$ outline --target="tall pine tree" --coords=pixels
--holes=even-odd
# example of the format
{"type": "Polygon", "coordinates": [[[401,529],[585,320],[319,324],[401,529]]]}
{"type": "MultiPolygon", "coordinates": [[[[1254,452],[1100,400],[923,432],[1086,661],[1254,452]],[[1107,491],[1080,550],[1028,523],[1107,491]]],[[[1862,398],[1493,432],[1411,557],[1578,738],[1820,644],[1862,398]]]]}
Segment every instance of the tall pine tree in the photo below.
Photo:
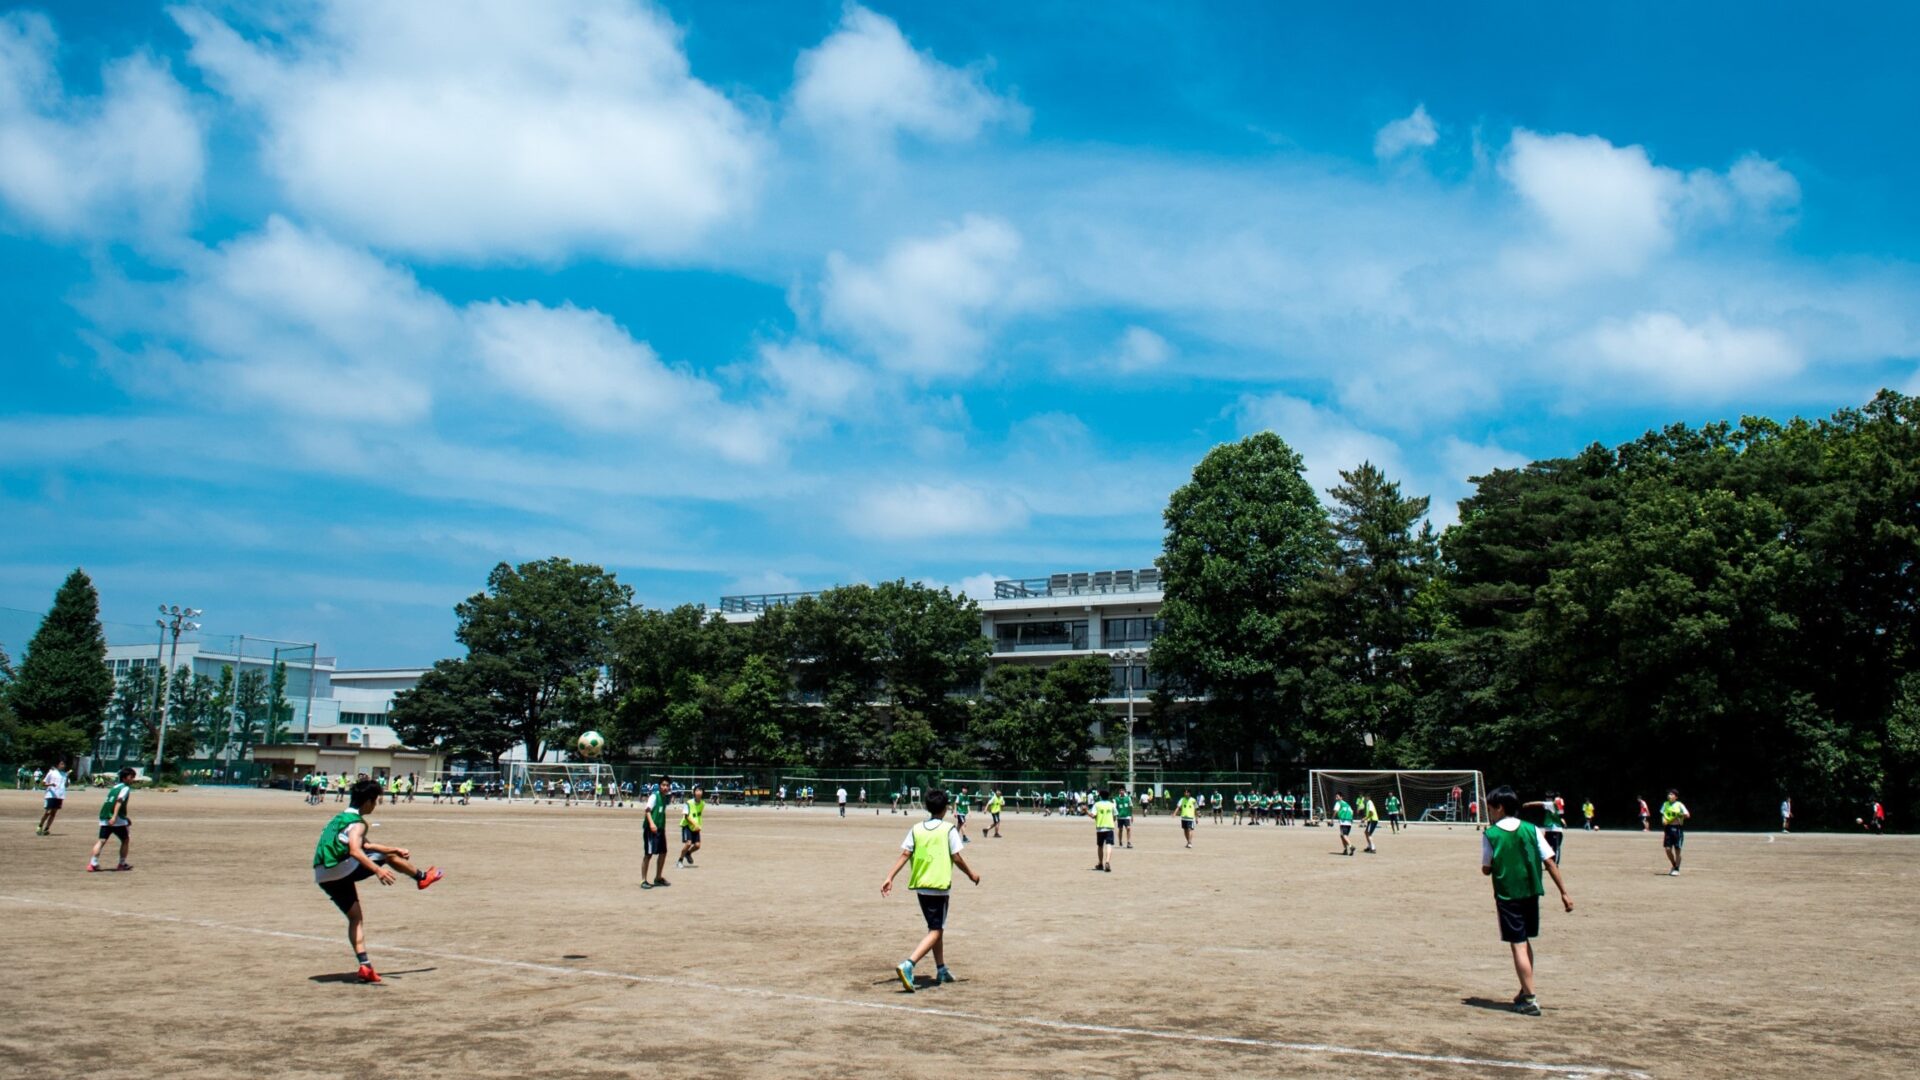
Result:
{"type": "Polygon", "coordinates": [[[106,658],[106,643],[100,623],[98,595],[86,573],[77,568],[57,591],[53,605],[29,643],[14,680],[7,686],[7,698],[21,728],[20,742],[38,755],[80,752],[99,737],[115,687],[106,658]]]}

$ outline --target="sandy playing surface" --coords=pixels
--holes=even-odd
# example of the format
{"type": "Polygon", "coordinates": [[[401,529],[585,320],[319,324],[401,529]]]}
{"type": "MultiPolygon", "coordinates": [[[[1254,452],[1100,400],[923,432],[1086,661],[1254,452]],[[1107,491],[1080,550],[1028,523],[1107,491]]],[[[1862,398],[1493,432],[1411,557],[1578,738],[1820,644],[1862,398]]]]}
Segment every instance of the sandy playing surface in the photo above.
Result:
{"type": "Polygon", "coordinates": [[[924,931],[911,893],[881,901],[878,887],[910,820],[887,813],[711,808],[698,869],[669,871],[670,889],[638,890],[640,825],[637,811],[517,805],[381,807],[374,836],[448,872],[431,890],[361,884],[381,987],[354,985],[343,920],[310,880],[311,849],[334,804],[310,808],[296,793],[210,790],[135,795],[133,873],[84,874],[97,793],[76,790],[50,839],[34,838],[35,793],[0,791],[0,922],[9,976],[0,982],[0,1076],[391,1076],[413,1067],[444,1077],[928,1075],[1171,1075],[1826,1077],[1912,1075],[1920,1054],[1916,838],[1692,834],[1684,877],[1666,878],[1657,833],[1569,833],[1565,866],[1577,911],[1560,913],[1549,884],[1539,948],[1541,1018],[1503,1012],[1516,987],[1470,828],[1379,835],[1380,855],[1339,858],[1331,829],[1204,825],[1191,852],[1166,817],[1144,822],[1110,874],[1093,873],[1092,827],[1083,820],[1009,814],[1005,839],[976,839],[966,852],[985,883],[956,887],[947,953],[960,982],[907,995],[890,971],[924,931]]]}

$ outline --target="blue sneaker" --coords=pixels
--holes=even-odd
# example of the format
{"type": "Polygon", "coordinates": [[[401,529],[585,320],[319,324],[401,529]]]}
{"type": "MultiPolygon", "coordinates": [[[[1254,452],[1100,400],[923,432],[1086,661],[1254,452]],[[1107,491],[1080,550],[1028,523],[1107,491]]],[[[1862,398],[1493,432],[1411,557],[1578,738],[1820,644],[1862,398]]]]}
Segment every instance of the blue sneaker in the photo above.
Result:
{"type": "Polygon", "coordinates": [[[946,966],[942,965],[937,968],[937,982],[943,984],[949,984],[955,982],[954,977],[946,966]]]}
{"type": "Polygon", "coordinates": [[[907,992],[911,993],[915,991],[913,968],[914,964],[910,961],[904,961],[896,967],[896,971],[907,992]]]}

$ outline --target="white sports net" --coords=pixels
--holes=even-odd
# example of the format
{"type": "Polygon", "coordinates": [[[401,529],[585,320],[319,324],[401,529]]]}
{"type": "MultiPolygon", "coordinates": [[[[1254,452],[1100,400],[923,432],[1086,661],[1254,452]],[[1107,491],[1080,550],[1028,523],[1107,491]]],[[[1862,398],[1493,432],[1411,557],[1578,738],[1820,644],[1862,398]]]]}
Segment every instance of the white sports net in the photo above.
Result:
{"type": "Polygon", "coordinates": [[[507,797],[511,800],[533,800],[568,804],[582,802],[590,804],[607,799],[618,791],[613,770],[607,764],[586,762],[557,764],[516,762],[511,764],[507,773],[507,797]]]}
{"type": "Polygon", "coordinates": [[[1344,797],[1350,804],[1356,795],[1365,795],[1377,805],[1381,820],[1387,820],[1391,796],[1399,806],[1402,820],[1409,823],[1485,823],[1486,815],[1484,782],[1480,772],[1469,770],[1388,770],[1384,771],[1314,770],[1309,773],[1309,790],[1315,817],[1330,817],[1336,796],[1344,797]]]}

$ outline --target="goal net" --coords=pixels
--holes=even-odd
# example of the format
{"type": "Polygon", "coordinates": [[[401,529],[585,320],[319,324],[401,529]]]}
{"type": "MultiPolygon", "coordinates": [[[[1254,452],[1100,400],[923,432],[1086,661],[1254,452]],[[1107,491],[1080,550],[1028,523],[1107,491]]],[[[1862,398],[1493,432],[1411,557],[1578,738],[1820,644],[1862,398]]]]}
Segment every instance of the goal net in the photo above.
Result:
{"type": "Polygon", "coordinates": [[[742,774],[689,773],[685,774],[670,774],[666,777],[674,796],[684,800],[696,786],[701,788],[704,798],[712,803],[744,802],[749,792],[748,778],[742,774]]]}
{"type": "Polygon", "coordinates": [[[600,762],[550,763],[514,762],[510,764],[506,778],[506,794],[509,801],[541,801],[568,804],[583,802],[588,804],[608,800],[619,790],[612,767],[600,762]]]}
{"type": "Polygon", "coordinates": [[[468,770],[460,772],[444,771],[434,773],[425,785],[425,793],[433,796],[436,801],[486,799],[499,797],[503,794],[502,773],[496,770],[468,770]],[[434,785],[438,785],[437,794],[434,785]]]}
{"type": "Polygon", "coordinates": [[[1483,775],[1477,770],[1395,770],[1373,771],[1339,770],[1311,770],[1308,775],[1311,818],[1328,818],[1337,797],[1344,797],[1350,804],[1356,795],[1364,795],[1375,803],[1382,821],[1387,820],[1390,805],[1397,805],[1403,821],[1410,823],[1485,823],[1487,816],[1483,775]]]}
{"type": "MultiPolygon", "coordinates": [[[[966,778],[939,778],[935,786],[947,792],[950,798],[962,790],[967,791],[975,806],[984,811],[986,801],[994,791],[998,790],[1009,807],[1024,812],[1065,806],[1068,798],[1063,780],[1002,779],[988,777],[966,778]]],[[[913,798],[917,804],[924,793],[915,792],[913,798]]]]}

